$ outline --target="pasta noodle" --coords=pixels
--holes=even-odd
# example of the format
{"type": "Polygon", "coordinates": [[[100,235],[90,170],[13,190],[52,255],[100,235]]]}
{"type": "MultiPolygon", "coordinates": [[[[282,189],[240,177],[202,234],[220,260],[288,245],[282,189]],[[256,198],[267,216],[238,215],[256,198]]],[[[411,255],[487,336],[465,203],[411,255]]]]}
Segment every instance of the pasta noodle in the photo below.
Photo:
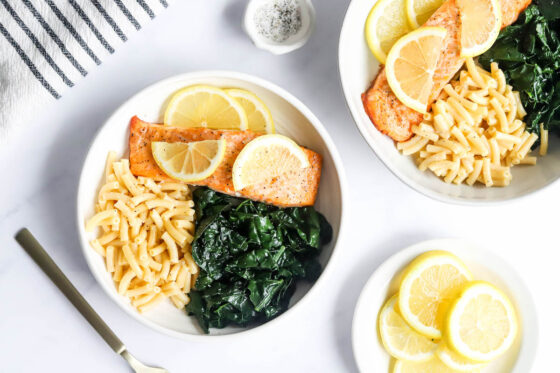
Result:
{"type": "MultiPolygon", "coordinates": [[[[508,186],[512,178],[510,167],[517,164],[536,165],[537,158],[529,155],[531,149],[538,139],[537,135],[526,131],[522,118],[527,114],[521,103],[519,93],[514,91],[507,83],[503,72],[496,63],[492,63],[490,73],[475,64],[473,58],[467,58],[466,68],[460,72],[459,79],[446,85],[432,107],[431,115],[424,115],[423,121],[420,125],[411,127],[413,135],[408,141],[397,143],[397,148],[405,155],[414,155],[417,159],[418,168],[423,171],[428,169],[448,183],[473,185],[478,182],[488,186],[508,186]]],[[[541,156],[546,154],[548,143],[548,133],[541,124],[541,143],[539,152],[541,156]]]]}
{"type": "Polygon", "coordinates": [[[544,129],[544,126],[542,122],[540,125],[541,143],[539,151],[539,154],[542,156],[546,155],[548,150],[548,130],[544,129]]]}
{"type": "Polygon", "coordinates": [[[183,308],[189,301],[188,294],[198,272],[198,267],[192,258],[190,245],[194,234],[194,212],[190,189],[186,184],[166,182],[156,182],[151,179],[132,176],[128,160],[116,161],[115,152],[108,155],[105,173],[105,183],[100,189],[96,206],[96,213],[86,223],[86,230],[92,232],[97,226],[102,228],[99,237],[89,243],[104,258],[107,270],[112,276],[119,294],[127,297],[139,312],[145,312],[167,298],[178,308],[183,308]]]}

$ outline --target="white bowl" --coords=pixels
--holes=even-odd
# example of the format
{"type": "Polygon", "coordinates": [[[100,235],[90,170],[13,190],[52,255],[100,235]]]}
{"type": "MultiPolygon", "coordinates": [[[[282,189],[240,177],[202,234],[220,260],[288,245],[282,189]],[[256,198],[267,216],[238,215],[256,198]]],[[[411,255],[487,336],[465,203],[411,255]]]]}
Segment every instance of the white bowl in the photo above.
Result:
{"type": "MultiPolygon", "coordinates": [[[[126,299],[118,294],[101,258],[90,246],[88,242],[95,238],[94,234],[85,232],[84,225],[85,221],[94,214],[94,205],[98,191],[103,180],[104,164],[109,151],[114,150],[119,156],[128,157],[129,122],[132,116],[137,115],[144,120],[154,122],[161,122],[163,118],[163,111],[170,96],[180,88],[196,84],[207,84],[222,87],[235,87],[247,89],[258,95],[268,106],[272,113],[277,131],[290,137],[300,144],[320,153],[323,157],[323,170],[316,207],[327,219],[333,227],[333,240],[324,247],[319,259],[325,270],[313,286],[304,282],[299,283],[287,312],[259,327],[254,327],[252,331],[260,330],[284,322],[298,305],[312,298],[311,286],[315,288],[324,282],[335,258],[336,247],[341,240],[344,216],[345,180],[341,161],[337,150],[323,126],[304,104],[286,91],[273,84],[259,78],[234,72],[214,71],[203,71],[176,76],[159,82],[141,91],[122,105],[106,122],[99,131],[92,143],[85,160],[81,174],[77,197],[77,221],[82,249],[90,269],[101,286],[114,301],[130,315],[144,324],[160,332],[177,337],[186,339],[204,336],[194,319],[187,316],[184,310],[178,310],[167,301],[145,314],[139,314],[126,299]]],[[[242,332],[250,329],[230,327],[223,329],[212,329],[210,335],[228,335],[242,332]]]]}
{"type": "Polygon", "coordinates": [[[508,295],[516,309],[520,327],[519,333],[514,344],[506,353],[483,369],[480,373],[525,373],[530,371],[536,355],[538,339],[538,327],[535,306],[531,295],[523,281],[509,264],[491,252],[471,243],[456,239],[440,239],[422,242],[407,248],[397,253],[384,262],[372,275],[362,290],[355,309],[352,328],[352,338],[354,357],[361,372],[389,372],[390,356],[384,349],[378,332],[377,321],[379,311],[386,301],[398,291],[399,274],[413,259],[422,253],[432,250],[445,250],[455,254],[466,263],[476,280],[484,280],[493,283],[508,295]]]}
{"type": "Polygon", "coordinates": [[[315,20],[316,16],[314,7],[311,0],[297,0],[301,8],[301,15],[302,27],[296,34],[291,36],[285,41],[278,43],[267,39],[258,33],[253,20],[255,12],[261,4],[269,0],[250,0],[247,5],[243,22],[243,28],[247,34],[258,48],[265,50],[277,55],[285,54],[303,47],[309,39],[315,28],[315,20]]]}
{"type": "Polygon", "coordinates": [[[368,48],[364,36],[364,27],[366,19],[375,1],[367,0],[353,0],[348,8],[342,28],[339,44],[339,68],[343,90],[348,106],[356,124],[365,140],[391,172],[412,188],[428,196],[442,201],[466,204],[496,202],[503,201],[527,195],[549,185],[560,177],[560,148],[557,136],[551,136],[548,156],[539,158],[537,166],[518,166],[512,168],[513,179],[510,186],[503,188],[487,188],[480,186],[472,187],[465,185],[449,185],[431,173],[418,170],[411,157],[400,154],[391,139],[378,131],[364,111],[360,95],[368,88],[378,72],[379,64],[368,48]]]}

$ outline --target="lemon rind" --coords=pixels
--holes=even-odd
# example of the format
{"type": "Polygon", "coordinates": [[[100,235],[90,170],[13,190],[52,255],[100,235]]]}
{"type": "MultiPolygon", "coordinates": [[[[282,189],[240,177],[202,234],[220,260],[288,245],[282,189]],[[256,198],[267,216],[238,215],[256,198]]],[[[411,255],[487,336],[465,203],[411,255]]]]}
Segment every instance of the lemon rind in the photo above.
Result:
{"type": "Polygon", "coordinates": [[[419,25],[416,18],[416,14],[414,11],[414,4],[415,0],[406,0],[406,10],[407,20],[410,27],[414,30],[420,27],[422,25],[419,25]]]}
{"type": "Polygon", "coordinates": [[[464,58],[473,57],[479,56],[484,53],[490,49],[497,39],[501,30],[502,22],[502,15],[501,8],[500,4],[498,0],[490,0],[492,5],[495,10],[494,14],[495,20],[495,24],[492,30],[491,37],[487,39],[485,43],[474,46],[470,48],[464,48],[461,44],[460,56],[464,58]]]}
{"type": "MultiPolygon", "coordinates": [[[[257,108],[262,113],[266,120],[266,134],[275,134],[275,127],[273,118],[271,113],[267,105],[255,94],[249,91],[243,89],[235,88],[225,89],[225,93],[235,98],[240,97],[244,98],[253,102],[257,108]]],[[[251,130],[249,122],[248,124],[248,129],[251,130]]]]}
{"type": "Polygon", "coordinates": [[[440,343],[440,346],[435,353],[441,362],[449,368],[459,372],[472,372],[484,368],[487,364],[473,361],[469,363],[463,363],[455,362],[450,354],[455,352],[446,347],[445,343],[440,343]]]}
{"type": "Polygon", "coordinates": [[[414,30],[422,26],[423,25],[419,24],[417,19],[418,15],[415,11],[414,8],[415,0],[406,0],[406,13],[409,26],[414,30]]]}
{"type": "MultiPolygon", "coordinates": [[[[396,0],[378,0],[375,4],[368,15],[365,25],[364,30],[365,34],[366,42],[369,48],[372,53],[381,64],[386,64],[387,54],[382,50],[378,37],[373,37],[370,35],[376,35],[376,31],[374,25],[376,25],[379,18],[383,15],[383,11],[387,6],[387,4],[396,0]]],[[[403,36],[411,30],[407,29],[403,35],[403,36]]],[[[405,20],[407,25],[408,27],[408,20],[405,20]]]]}

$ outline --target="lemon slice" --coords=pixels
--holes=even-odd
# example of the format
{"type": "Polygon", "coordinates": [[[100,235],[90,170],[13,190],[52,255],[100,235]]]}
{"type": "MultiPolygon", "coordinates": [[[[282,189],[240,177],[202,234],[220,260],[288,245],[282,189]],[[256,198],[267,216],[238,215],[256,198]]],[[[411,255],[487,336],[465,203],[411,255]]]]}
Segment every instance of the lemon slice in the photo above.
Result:
{"type": "Polygon", "coordinates": [[[222,139],[218,140],[208,140],[195,142],[183,143],[152,142],[151,144],[153,157],[158,165],[166,174],[175,179],[187,182],[195,182],[206,178],[213,174],[224,158],[226,147],[226,141],[222,139]]]}
{"type": "Polygon", "coordinates": [[[385,348],[389,354],[398,359],[417,362],[430,360],[434,355],[437,344],[427,337],[421,335],[407,325],[395,308],[397,304],[398,295],[394,295],[382,308],[379,315],[379,329],[382,341],[385,348]]]}
{"type": "Polygon", "coordinates": [[[399,310],[404,319],[413,329],[426,336],[437,339],[441,338],[447,310],[449,306],[466,283],[472,280],[472,275],[459,258],[446,251],[429,251],[419,256],[411,262],[404,272],[399,291],[399,310]]]}
{"type": "Polygon", "coordinates": [[[392,90],[400,101],[405,105],[421,113],[426,113],[429,99],[433,86],[433,78],[447,32],[443,27],[421,27],[398,40],[389,53],[386,64],[386,73],[388,82],[392,90]]]}
{"type": "Polygon", "coordinates": [[[448,345],[465,358],[477,361],[491,361],[506,351],[514,342],[518,329],[518,324],[514,308],[506,295],[492,285],[481,281],[476,281],[465,286],[457,300],[452,304],[447,317],[447,324],[446,337],[448,345]]]}
{"type": "Polygon", "coordinates": [[[284,136],[275,134],[271,134],[257,137],[246,145],[239,154],[234,163],[232,171],[232,177],[235,191],[240,190],[250,185],[254,185],[281,175],[290,171],[310,167],[309,159],[303,149],[292,140],[284,136]]]}
{"type": "Polygon", "coordinates": [[[448,367],[441,362],[438,358],[434,357],[434,358],[428,361],[419,363],[399,360],[394,364],[393,373],[455,373],[458,372],[448,367]]]}
{"type": "Polygon", "coordinates": [[[498,37],[502,24],[502,14],[499,0],[458,0],[457,5],[459,9],[461,24],[461,57],[474,57],[482,54],[492,46],[498,37]]]}
{"type": "Polygon", "coordinates": [[[379,0],[371,10],[365,24],[365,34],[367,43],[371,51],[381,64],[385,64],[387,56],[391,48],[400,37],[411,31],[408,24],[406,15],[405,0],[379,0]]]}
{"type": "Polygon", "coordinates": [[[418,28],[424,24],[431,16],[442,4],[445,0],[406,0],[406,9],[407,17],[409,24],[412,29],[418,28]]]}
{"type": "Polygon", "coordinates": [[[239,130],[246,130],[248,126],[248,120],[242,106],[232,97],[227,94],[221,89],[215,87],[203,85],[196,85],[182,89],[174,94],[169,103],[164,115],[164,125],[183,127],[204,127],[212,129],[239,130]]]}
{"type": "Polygon", "coordinates": [[[486,364],[473,361],[465,358],[455,352],[447,347],[444,343],[441,343],[436,353],[437,357],[440,359],[443,364],[452,369],[459,372],[469,372],[478,371],[484,368],[486,364]]]}
{"type": "Polygon", "coordinates": [[[248,129],[260,133],[274,133],[275,131],[272,116],[268,108],[261,99],[251,92],[240,89],[228,89],[224,91],[229,95],[235,98],[238,103],[242,106],[247,116],[248,122],[248,129]]]}

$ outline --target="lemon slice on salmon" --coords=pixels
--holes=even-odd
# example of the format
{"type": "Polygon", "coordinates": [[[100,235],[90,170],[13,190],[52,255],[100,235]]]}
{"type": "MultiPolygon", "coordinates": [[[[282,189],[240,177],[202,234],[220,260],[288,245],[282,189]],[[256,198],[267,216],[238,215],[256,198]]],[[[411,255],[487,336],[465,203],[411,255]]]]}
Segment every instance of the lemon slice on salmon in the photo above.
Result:
{"type": "Polygon", "coordinates": [[[205,85],[196,85],[181,89],[173,95],[168,105],[164,115],[164,124],[170,126],[185,127],[189,128],[198,127],[203,127],[212,129],[233,130],[246,130],[248,126],[248,120],[242,105],[239,104],[236,99],[225,93],[222,89],[205,85]]]}
{"type": "Polygon", "coordinates": [[[419,256],[411,262],[404,272],[399,291],[399,310],[404,319],[413,329],[426,336],[436,339],[442,338],[442,333],[448,308],[465,284],[472,280],[472,275],[462,261],[454,255],[445,251],[429,251],[419,256]]]}
{"type": "Polygon", "coordinates": [[[222,139],[218,140],[208,140],[185,143],[151,142],[153,157],[160,168],[169,176],[175,179],[185,182],[193,182],[202,180],[212,175],[221,163],[225,155],[226,145],[226,141],[222,139]]]}
{"type": "Polygon", "coordinates": [[[492,47],[498,36],[502,25],[502,14],[499,0],[457,0],[461,23],[461,57],[474,57],[482,54],[492,47]]]}
{"type": "Polygon", "coordinates": [[[407,17],[409,24],[412,29],[416,29],[423,25],[439,7],[443,4],[444,0],[406,0],[406,9],[407,17]]]}
{"type": "Polygon", "coordinates": [[[263,101],[253,93],[242,89],[228,89],[224,91],[229,95],[235,98],[238,103],[242,106],[247,116],[248,122],[248,129],[260,133],[274,133],[275,130],[271,112],[263,101]]]}
{"type": "Polygon", "coordinates": [[[421,27],[398,40],[389,53],[386,64],[386,74],[389,85],[396,96],[403,104],[421,113],[427,112],[428,101],[434,85],[433,78],[447,32],[446,28],[436,27],[421,27]]]}
{"type": "Polygon", "coordinates": [[[255,138],[242,149],[235,161],[232,170],[232,180],[236,191],[241,190],[248,186],[257,184],[294,170],[310,167],[310,163],[306,154],[301,147],[292,140],[284,136],[275,134],[270,134],[255,138]]]}
{"type": "Polygon", "coordinates": [[[385,64],[388,53],[397,40],[411,30],[408,24],[406,13],[405,0],[379,0],[371,10],[365,24],[365,34],[368,47],[381,64],[385,64]]]}

